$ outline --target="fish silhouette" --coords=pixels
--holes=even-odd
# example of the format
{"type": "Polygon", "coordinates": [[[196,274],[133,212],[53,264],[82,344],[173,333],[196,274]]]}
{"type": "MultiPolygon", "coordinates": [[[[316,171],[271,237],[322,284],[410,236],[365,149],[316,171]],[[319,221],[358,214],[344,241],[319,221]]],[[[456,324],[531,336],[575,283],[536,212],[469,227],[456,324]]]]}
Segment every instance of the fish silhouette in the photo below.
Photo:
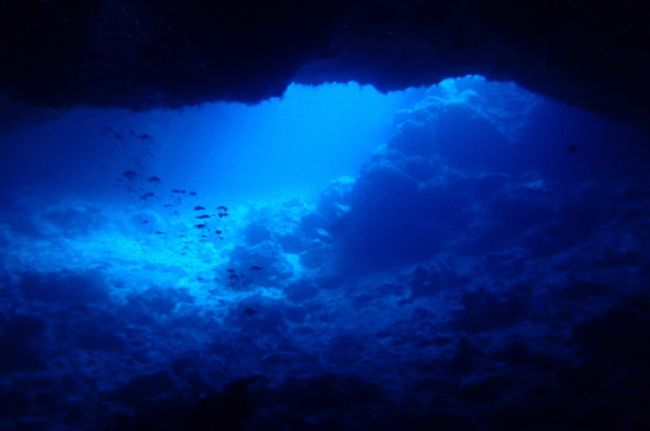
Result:
{"type": "Polygon", "coordinates": [[[122,173],[123,176],[126,177],[129,181],[133,181],[138,174],[134,171],[128,170],[122,173]]]}

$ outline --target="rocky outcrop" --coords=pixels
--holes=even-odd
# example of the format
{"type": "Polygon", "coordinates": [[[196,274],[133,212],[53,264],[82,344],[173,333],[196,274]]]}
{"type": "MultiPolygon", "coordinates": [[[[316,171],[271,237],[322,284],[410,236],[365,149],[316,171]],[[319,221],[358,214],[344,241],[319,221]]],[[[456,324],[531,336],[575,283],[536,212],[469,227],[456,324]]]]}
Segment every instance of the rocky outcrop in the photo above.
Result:
{"type": "Polygon", "coordinates": [[[71,1],[11,0],[4,2],[0,22],[0,53],[4,61],[0,73],[0,92],[5,100],[16,100],[39,106],[68,106],[78,104],[121,106],[136,109],[163,106],[180,106],[214,100],[256,101],[281,94],[291,80],[309,83],[350,80],[371,83],[383,90],[432,84],[445,77],[476,73],[492,79],[512,80],[529,89],[569,103],[616,118],[645,124],[650,117],[650,62],[647,54],[650,50],[650,6],[630,0],[605,5],[584,0],[535,2],[466,0],[450,2],[411,0],[390,1],[338,0],[307,2],[253,0],[244,2],[109,0],[71,1]]]}

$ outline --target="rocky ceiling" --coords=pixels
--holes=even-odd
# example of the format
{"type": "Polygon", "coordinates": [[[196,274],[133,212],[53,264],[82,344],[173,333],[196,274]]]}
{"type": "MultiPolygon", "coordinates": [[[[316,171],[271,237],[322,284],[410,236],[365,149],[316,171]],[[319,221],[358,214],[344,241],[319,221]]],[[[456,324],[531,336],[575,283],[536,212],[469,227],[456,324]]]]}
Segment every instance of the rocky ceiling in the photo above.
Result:
{"type": "Polygon", "coordinates": [[[1,53],[0,92],[4,101],[17,101],[34,106],[66,106],[88,104],[139,109],[161,106],[180,106],[214,100],[233,100],[252,102],[281,94],[290,81],[310,83],[355,80],[388,90],[435,83],[445,77],[477,73],[493,79],[513,80],[529,89],[608,116],[646,125],[650,117],[650,3],[626,0],[607,2],[554,0],[538,1],[504,0],[455,0],[447,2],[417,0],[318,0],[308,1],[272,0],[204,1],[196,0],[4,0],[0,16],[1,53]]]}

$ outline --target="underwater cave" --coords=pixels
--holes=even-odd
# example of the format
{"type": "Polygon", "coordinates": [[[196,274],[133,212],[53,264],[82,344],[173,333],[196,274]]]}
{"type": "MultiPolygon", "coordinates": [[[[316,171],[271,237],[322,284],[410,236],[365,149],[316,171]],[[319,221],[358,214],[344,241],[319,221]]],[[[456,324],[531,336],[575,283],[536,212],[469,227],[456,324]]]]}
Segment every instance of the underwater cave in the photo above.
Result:
{"type": "Polygon", "coordinates": [[[583,1],[526,5],[514,1],[480,2],[394,1],[238,2],[107,0],[8,0],[0,17],[0,45],[5,63],[0,72],[0,428],[10,430],[400,431],[407,430],[650,430],[650,77],[650,7],[623,0],[614,8],[583,1]]]}

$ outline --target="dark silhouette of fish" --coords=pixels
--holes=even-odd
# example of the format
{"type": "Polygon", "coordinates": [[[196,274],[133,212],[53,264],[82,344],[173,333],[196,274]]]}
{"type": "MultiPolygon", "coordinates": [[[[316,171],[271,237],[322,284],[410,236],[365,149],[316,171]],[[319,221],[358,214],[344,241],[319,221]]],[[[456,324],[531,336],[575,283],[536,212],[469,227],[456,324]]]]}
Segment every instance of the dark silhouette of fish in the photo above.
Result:
{"type": "Polygon", "coordinates": [[[155,234],[160,235],[165,234],[165,232],[160,231],[156,231],[155,234]]]}
{"type": "Polygon", "coordinates": [[[122,175],[128,179],[130,181],[134,180],[137,176],[138,175],[137,172],[129,170],[122,172],[122,175]]]}
{"type": "Polygon", "coordinates": [[[202,229],[206,227],[208,225],[204,224],[196,224],[195,227],[199,229],[202,229]]]}
{"type": "Polygon", "coordinates": [[[236,272],[235,271],[233,268],[229,268],[228,267],[227,272],[232,273],[236,272]]]}
{"type": "Polygon", "coordinates": [[[220,213],[218,214],[219,218],[226,217],[228,216],[228,213],[220,213]]]}
{"type": "Polygon", "coordinates": [[[148,192],[141,196],[141,197],[142,200],[146,200],[151,197],[155,196],[156,195],[152,192],[148,192]]]}
{"type": "Polygon", "coordinates": [[[119,132],[116,132],[112,135],[118,140],[122,140],[123,138],[123,134],[119,132]]]}
{"type": "Polygon", "coordinates": [[[572,144],[571,146],[570,144],[569,151],[571,154],[575,154],[576,153],[578,148],[576,144],[572,144]]]}
{"type": "Polygon", "coordinates": [[[173,188],[172,193],[183,194],[187,193],[186,192],[186,190],[182,189],[174,189],[173,188]]]}
{"type": "Polygon", "coordinates": [[[161,182],[160,178],[157,176],[151,176],[148,178],[148,182],[158,184],[161,182]]]}
{"type": "Polygon", "coordinates": [[[188,194],[192,196],[196,196],[197,194],[198,193],[194,191],[190,191],[188,194]]]}
{"type": "Polygon", "coordinates": [[[248,307],[243,310],[245,311],[243,311],[246,316],[253,316],[255,314],[255,310],[253,308],[249,307],[248,307]]]}
{"type": "Polygon", "coordinates": [[[206,219],[210,218],[210,215],[205,214],[203,215],[196,216],[197,219],[206,219]]]}
{"type": "Polygon", "coordinates": [[[221,212],[228,212],[228,208],[224,206],[220,206],[216,208],[218,209],[217,210],[221,212]]]}
{"type": "Polygon", "coordinates": [[[260,271],[263,269],[259,266],[255,265],[252,266],[251,265],[249,269],[252,271],[260,271]]]}
{"type": "Polygon", "coordinates": [[[222,231],[220,230],[215,230],[215,232],[217,235],[221,235],[222,233],[222,231]]]}
{"type": "Polygon", "coordinates": [[[194,209],[196,211],[201,211],[206,209],[202,206],[195,206],[194,209]]]}
{"type": "Polygon", "coordinates": [[[141,140],[146,141],[151,140],[153,139],[151,135],[145,133],[138,135],[138,137],[141,140]]]}

